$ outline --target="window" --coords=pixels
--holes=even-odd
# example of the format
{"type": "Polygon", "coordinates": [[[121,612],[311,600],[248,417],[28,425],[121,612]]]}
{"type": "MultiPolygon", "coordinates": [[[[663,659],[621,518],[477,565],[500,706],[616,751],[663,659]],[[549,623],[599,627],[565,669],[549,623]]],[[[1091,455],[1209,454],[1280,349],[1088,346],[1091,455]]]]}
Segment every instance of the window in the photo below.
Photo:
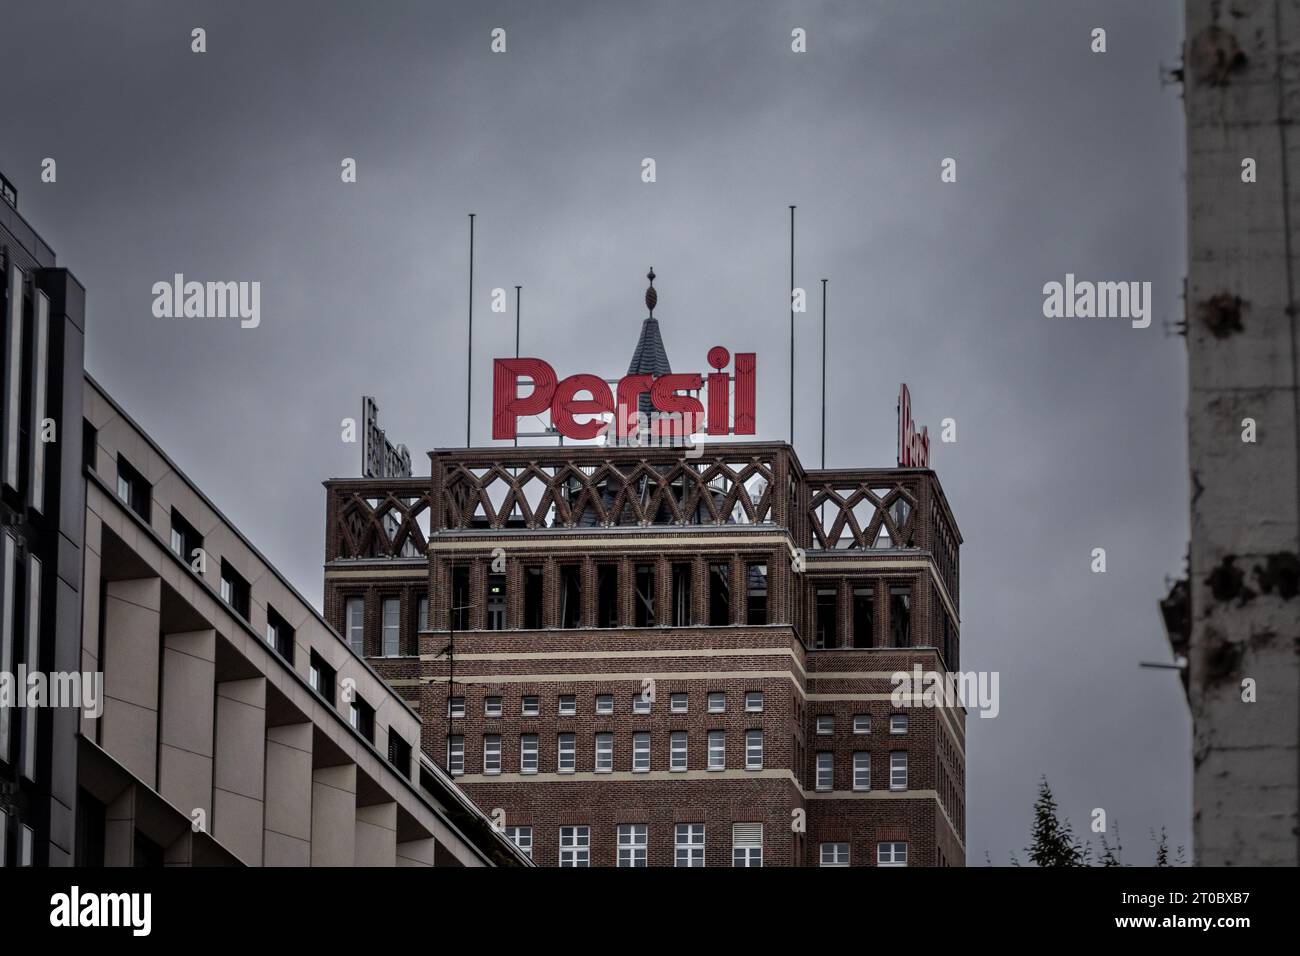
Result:
{"type": "Polygon", "coordinates": [[[576,748],[575,735],[571,733],[564,733],[557,736],[557,772],[564,773],[575,773],[576,757],[576,748]]]}
{"type": "Polygon", "coordinates": [[[540,712],[539,696],[528,695],[521,698],[521,716],[539,716],[540,712]]]}
{"type": "Polygon", "coordinates": [[[448,699],[448,712],[447,716],[450,718],[464,718],[466,714],[465,700],[463,696],[453,696],[448,699]]]}
{"type": "Polygon", "coordinates": [[[352,727],[356,730],[369,742],[374,743],[374,709],[358,695],[350,705],[349,712],[349,721],[352,727]]]}
{"type": "Polygon", "coordinates": [[[870,777],[870,753],[858,751],[853,754],[853,789],[859,791],[867,791],[871,790],[870,777]]]}
{"type": "Polygon", "coordinates": [[[309,683],[312,688],[333,706],[335,702],[335,671],[325,663],[323,659],[313,650],[309,659],[309,683]]]}
{"type": "Polygon", "coordinates": [[[849,867],[849,843],[821,843],[820,848],[820,866],[825,867],[849,867]]]}
{"type": "Polygon", "coordinates": [[[562,716],[572,716],[577,714],[576,695],[560,695],[558,703],[558,713],[562,716]]]}
{"type": "Polygon", "coordinates": [[[633,761],[632,768],[633,772],[648,772],[650,768],[650,751],[651,745],[649,732],[635,732],[633,736],[633,761]]]}
{"type": "Polygon", "coordinates": [[[761,770],[763,766],[763,731],[759,729],[751,729],[746,731],[746,770],[761,770]]]}
{"type": "Polygon", "coordinates": [[[171,522],[170,545],[172,552],[193,569],[201,571],[202,564],[196,569],[192,563],[202,557],[203,538],[185,518],[173,507],[171,514],[171,522]]]}
{"type": "Polygon", "coordinates": [[[456,630],[468,630],[470,623],[470,593],[469,589],[470,579],[469,568],[463,565],[453,566],[451,573],[451,600],[450,615],[451,629],[456,630]]]}
{"type": "Polygon", "coordinates": [[[597,715],[613,714],[614,710],[614,704],[613,695],[607,694],[601,694],[596,697],[595,711],[597,715]]]}
{"type": "MultiPolygon", "coordinates": [[[[0,414],[3,418],[0,460],[3,464],[3,482],[15,490],[19,490],[19,469],[23,367],[25,363],[22,353],[23,331],[24,273],[9,255],[8,307],[3,316],[4,342],[0,349],[5,354],[6,364],[2,378],[4,383],[4,401],[0,401],[0,414]]],[[[7,200],[9,190],[7,181],[0,179],[7,200]]]]}
{"type": "Polygon", "coordinates": [[[837,614],[838,590],[834,588],[817,588],[815,599],[816,622],[815,627],[815,647],[820,648],[838,647],[837,614]]]}
{"type": "Polygon", "coordinates": [[[345,632],[349,647],[359,656],[364,656],[364,615],[365,607],[363,598],[353,597],[345,600],[345,632]]]}
{"type": "Polygon", "coordinates": [[[488,630],[504,630],[506,625],[505,619],[506,611],[506,577],[502,574],[490,574],[487,579],[486,612],[486,626],[488,630]]]}
{"type": "Polygon", "coordinates": [[[829,791],[833,789],[833,753],[826,751],[821,751],[816,754],[815,790],[820,791],[829,791]]]}
{"type": "Polygon", "coordinates": [[[688,712],[688,693],[672,693],[670,697],[670,708],[672,713],[684,713],[688,712]]]}
{"type": "MultiPolygon", "coordinates": [[[[33,828],[27,825],[22,825],[20,833],[20,842],[18,866],[23,867],[33,867],[33,856],[35,840],[33,828]]],[[[162,865],[160,858],[157,865],[162,865]]],[[[139,847],[137,842],[137,852],[139,847]]]]}
{"type": "Polygon", "coordinates": [[[526,774],[538,773],[539,760],[539,743],[537,734],[521,734],[520,739],[520,772],[526,774]]]}
{"type": "Polygon", "coordinates": [[[140,472],[135,469],[125,458],[118,455],[117,491],[118,497],[134,512],[148,524],[151,518],[151,487],[140,472]]]}
{"type": "MultiPolygon", "coordinates": [[[[0,666],[0,672],[8,674],[13,672],[14,631],[17,614],[16,589],[18,568],[17,561],[17,543],[14,537],[0,530],[0,549],[3,553],[3,564],[0,570],[0,666]]],[[[10,725],[15,709],[7,703],[0,707],[0,760],[11,761],[11,736],[10,725]]]]}
{"type": "Polygon", "coordinates": [[[899,735],[906,734],[908,729],[908,716],[905,714],[891,714],[890,717],[889,731],[891,735],[899,735]]]}
{"type": "Polygon", "coordinates": [[[671,568],[672,625],[679,627],[685,627],[690,625],[691,621],[690,606],[691,602],[691,565],[687,563],[674,563],[671,568]]]}
{"type": "Polygon", "coordinates": [[[869,648],[874,646],[875,600],[874,586],[858,586],[853,588],[853,647],[858,648],[869,648]]]}
{"type": "Polygon", "coordinates": [[[484,716],[487,718],[500,718],[502,715],[502,698],[499,696],[489,696],[484,698],[484,716]]]}
{"type": "Polygon", "coordinates": [[[891,642],[891,646],[899,648],[911,646],[910,619],[911,590],[909,586],[892,586],[890,590],[890,615],[889,622],[891,642]]]}
{"type": "Polygon", "coordinates": [[[565,565],[560,568],[560,618],[561,628],[573,629],[582,627],[581,612],[582,601],[580,567],[576,565],[565,565]]]}
{"type": "Polygon", "coordinates": [[[483,773],[488,774],[500,774],[502,767],[502,758],[501,739],[499,735],[492,734],[483,736],[483,773]]]}
{"type": "Polygon", "coordinates": [[[651,564],[638,564],[635,568],[635,583],[634,626],[641,627],[655,626],[657,622],[655,610],[655,566],[651,564]]]}
{"type": "Polygon", "coordinates": [[[294,631],[283,618],[273,608],[268,605],[267,612],[267,628],[266,639],[269,646],[287,662],[292,665],[294,658],[294,631]]]}
{"type": "Polygon", "coordinates": [[[670,771],[686,771],[688,756],[688,733],[684,731],[673,731],[670,736],[670,771]]]}
{"type": "Polygon", "coordinates": [[[613,564],[603,563],[596,566],[597,626],[601,628],[619,627],[618,598],[618,567],[613,564]]]}
{"type": "Polygon", "coordinates": [[[538,566],[528,566],[523,569],[523,628],[528,629],[541,629],[543,625],[543,568],[538,566]]]}
{"type": "Polygon", "coordinates": [[[595,738],[595,772],[607,773],[613,771],[613,733],[598,733],[595,738]]]}
{"type": "Polygon", "coordinates": [[[877,866],[903,867],[907,866],[907,842],[883,842],[877,845],[877,866]]]}
{"type": "Polygon", "coordinates": [[[767,623],[767,564],[747,564],[746,571],[746,622],[751,625],[762,625],[767,623]]]}
{"type": "Polygon", "coordinates": [[[864,714],[856,714],[853,719],[853,734],[866,734],[870,733],[870,715],[864,714]]]}
{"type": "Polygon", "coordinates": [[[8,814],[2,809],[0,809],[0,868],[6,867],[7,863],[6,855],[7,849],[8,814]]]}
{"type": "Polygon", "coordinates": [[[87,420],[83,419],[83,467],[92,470],[97,470],[97,429],[87,420]]]}
{"type": "Polygon", "coordinates": [[[382,613],[382,655],[388,657],[400,656],[400,603],[399,598],[383,598],[381,609],[382,613]]]}
{"type": "Polygon", "coordinates": [[[763,825],[759,823],[734,823],[732,828],[733,832],[733,867],[762,867],[763,825]]]}
{"type": "Polygon", "coordinates": [[[678,823],[675,828],[675,867],[703,867],[705,863],[704,851],[705,847],[705,825],[701,823],[678,823]]]}
{"type": "Polygon", "coordinates": [[[647,867],[648,826],[644,824],[619,824],[617,832],[617,867],[647,867]]]}
{"type": "Polygon", "coordinates": [[[237,614],[247,621],[249,613],[250,588],[248,583],[224,558],[221,563],[220,593],[223,601],[237,614]]]}
{"type": "Polygon", "coordinates": [[[708,760],[707,769],[712,771],[725,769],[726,733],[722,730],[709,730],[708,735],[708,760]]]}
{"type": "Polygon", "coordinates": [[[388,759],[391,765],[395,767],[402,776],[409,778],[411,762],[411,746],[390,727],[388,731],[388,759]]]}
{"type": "Polygon", "coordinates": [[[590,867],[590,828],[586,826],[567,826],[560,828],[560,844],[559,867],[590,867]]]}
{"type": "Polygon", "coordinates": [[[834,719],[833,715],[818,715],[816,719],[816,734],[821,735],[830,735],[834,733],[834,719]]]}
{"type": "Polygon", "coordinates": [[[714,563],[709,565],[709,626],[725,626],[730,624],[730,568],[728,564],[714,563]]]}
{"type": "Polygon", "coordinates": [[[422,597],[418,599],[417,609],[417,632],[423,632],[429,630],[428,617],[428,612],[429,602],[427,597],[422,597]]]}
{"type": "Polygon", "coordinates": [[[509,826],[505,828],[506,837],[513,842],[525,856],[531,859],[533,840],[531,826],[509,826]]]}
{"type": "Polygon", "coordinates": [[[648,688],[633,697],[632,704],[632,712],[635,714],[650,714],[652,703],[648,695],[649,690],[648,688]]]}
{"type": "Polygon", "coordinates": [[[745,702],[745,710],[748,712],[762,712],[764,708],[764,695],[762,691],[750,691],[746,693],[745,702]]]}
{"type": "Polygon", "coordinates": [[[464,738],[460,735],[453,735],[448,737],[447,748],[447,764],[448,772],[453,775],[460,775],[464,773],[464,738]]]}
{"type": "Polygon", "coordinates": [[[707,700],[709,713],[720,713],[725,712],[725,692],[709,692],[707,700]]]}
{"type": "Polygon", "coordinates": [[[890,790],[906,790],[908,785],[907,756],[907,751],[893,751],[890,755],[890,790]]]}

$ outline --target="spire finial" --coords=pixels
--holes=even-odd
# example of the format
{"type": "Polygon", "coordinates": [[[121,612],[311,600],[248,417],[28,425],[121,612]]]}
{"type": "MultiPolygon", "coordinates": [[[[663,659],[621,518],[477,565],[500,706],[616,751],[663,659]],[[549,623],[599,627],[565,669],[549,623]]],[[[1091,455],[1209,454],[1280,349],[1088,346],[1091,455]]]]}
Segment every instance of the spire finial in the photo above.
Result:
{"type": "Polygon", "coordinates": [[[645,294],[645,302],[652,318],[653,316],[653,311],[657,303],[657,293],[653,286],[653,282],[656,277],[652,266],[647,274],[650,285],[645,294]]]}

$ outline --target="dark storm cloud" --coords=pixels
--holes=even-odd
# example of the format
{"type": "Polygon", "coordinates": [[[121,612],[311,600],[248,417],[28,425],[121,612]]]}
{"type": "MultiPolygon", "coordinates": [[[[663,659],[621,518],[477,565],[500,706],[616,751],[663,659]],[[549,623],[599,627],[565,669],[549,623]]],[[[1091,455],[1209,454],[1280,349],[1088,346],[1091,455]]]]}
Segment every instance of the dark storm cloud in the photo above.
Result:
{"type": "Polygon", "coordinates": [[[1169,827],[1173,844],[1189,841],[1188,720],[1176,676],[1137,668],[1139,659],[1168,659],[1155,605],[1166,573],[1178,572],[1187,534],[1183,344],[1159,328],[1179,316],[1184,254],[1181,105],[1175,89],[1160,89],[1156,68],[1179,58],[1181,7],[1170,3],[710,3],[597,4],[47,3],[10,6],[0,38],[5,103],[0,169],[20,187],[20,207],[88,288],[88,368],[307,595],[321,594],[321,479],[357,472],[357,448],[339,443],[339,421],[374,393],[391,436],[410,445],[422,472],[427,448],[463,442],[467,212],[477,212],[475,438],[487,440],[490,357],[513,349],[513,318],[488,312],[489,289],[524,285],[524,351],[550,359],[560,372],[624,370],[639,326],[644,272],[655,266],[665,344],[676,368],[699,369],[711,344],[759,352],[760,438],[787,438],[787,204],[798,203],[797,283],[810,291],[810,314],[799,317],[797,447],[807,465],[817,464],[819,278],[830,277],[829,466],[892,464],[896,388],[909,382],[919,423],[957,419],[958,443],[934,445],[934,461],[965,537],[962,582],[963,668],[1001,671],[1001,715],[968,721],[968,850],[972,864],[1025,844],[1036,777],[1046,772],[1078,830],[1097,806],[1119,821],[1130,861],[1150,862],[1149,828],[1169,827]],[[1155,322],[1142,332],[1121,321],[1043,319],[1041,287],[1071,271],[1081,278],[1152,281],[1155,322]],[[150,286],[174,275],[262,282],[262,325],[153,319],[150,286]],[[489,30],[508,30],[509,53],[488,53],[489,30]],[[1088,32],[1106,27],[1110,52],[1090,54],[1088,32]],[[808,30],[808,55],[788,52],[792,27],[808,30]],[[42,157],[58,159],[58,184],[38,182],[42,157]],[[339,183],[342,157],[358,160],[358,184],[339,183]],[[958,183],[940,184],[939,161],[957,158],[958,183]],[[1108,573],[1089,573],[1092,548],[1108,549],[1108,573]],[[188,51],[193,26],[207,28],[208,53],[188,51]],[[656,158],[658,183],[641,184],[640,161],[656,158]]]}

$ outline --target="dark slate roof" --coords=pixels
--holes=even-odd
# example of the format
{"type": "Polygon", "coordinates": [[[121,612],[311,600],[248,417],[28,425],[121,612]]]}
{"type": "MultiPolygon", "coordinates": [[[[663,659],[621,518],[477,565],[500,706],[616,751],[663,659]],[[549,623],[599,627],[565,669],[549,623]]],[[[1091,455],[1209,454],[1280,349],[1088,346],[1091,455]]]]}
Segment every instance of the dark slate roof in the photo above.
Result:
{"type": "MultiPolygon", "coordinates": [[[[661,336],[657,319],[650,315],[643,322],[641,332],[628,369],[628,375],[639,374],[647,374],[657,377],[671,373],[671,368],[661,336]]],[[[648,394],[641,394],[639,401],[639,411],[648,417],[654,409],[648,394]]]]}

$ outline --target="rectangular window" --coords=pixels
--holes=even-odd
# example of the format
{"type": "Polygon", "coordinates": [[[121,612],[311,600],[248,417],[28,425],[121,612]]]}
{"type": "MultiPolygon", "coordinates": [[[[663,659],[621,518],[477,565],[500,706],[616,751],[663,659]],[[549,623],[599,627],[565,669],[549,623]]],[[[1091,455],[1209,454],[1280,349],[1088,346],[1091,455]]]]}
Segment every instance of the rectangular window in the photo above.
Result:
{"type": "Polygon", "coordinates": [[[46,415],[49,361],[49,300],[43,292],[36,290],[34,299],[31,356],[32,379],[31,386],[31,425],[29,431],[31,435],[28,482],[30,505],[37,512],[44,512],[45,462],[46,443],[39,438],[46,415]]]}
{"type": "Polygon", "coordinates": [[[688,694],[679,692],[677,693],[672,693],[670,697],[670,708],[672,713],[688,713],[688,694]]]}
{"type": "Polygon", "coordinates": [[[429,602],[427,597],[422,597],[418,599],[417,624],[417,632],[423,632],[429,630],[428,617],[428,612],[429,602]]]}
{"type": "Polygon", "coordinates": [[[906,790],[908,786],[908,780],[907,751],[893,751],[890,755],[890,790],[906,790]]]}
{"type": "Polygon", "coordinates": [[[595,735],[595,772],[607,773],[613,771],[613,733],[600,733],[595,735]]]}
{"type": "Polygon", "coordinates": [[[890,617],[889,621],[891,642],[890,646],[898,648],[911,646],[911,624],[910,620],[911,590],[910,586],[891,586],[890,591],[890,617]]]}
{"type": "Polygon", "coordinates": [[[708,760],[707,769],[713,771],[725,770],[726,734],[724,730],[709,730],[708,735],[708,760]]]}
{"type": "Polygon", "coordinates": [[[134,512],[147,523],[151,521],[151,487],[140,472],[133,467],[126,459],[119,454],[118,459],[117,492],[120,499],[134,512]]]}
{"type": "Polygon", "coordinates": [[[0,868],[7,866],[7,847],[8,815],[4,810],[0,808],[0,868]]]}
{"type": "Polygon", "coordinates": [[[313,650],[309,659],[309,685],[333,707],[335,704],[335,671],[313,650]]]}
{"type": "Polygon", "coordinates": [[[617,867],[647,867],[648,828],[647,824],[619,824],[617,832],[617,867]]]}
{"type": "Polygon", "coordinates": [[[891,714],[890,717],[889,731],[891,735],[903,735],[907,733],[908,727],[908,716],[905,714],[891,714]]]}
{"type": "Polygon", "coordinates": [[[761,867],[763,860],[763,823],[733,823],[733,867],[761,867]]]}
{"type": "Polygon", "coordinates": [[[816,766],[815,789],[819,791],[828,791],[833,790],[833,753],[826,751],[816,753],[816,766]]]}
{"type": "Polygon", "coordinates": [[[520,772],[526,774],[538,773],[539,757],[539,742],[537,734],[522,734],[520,738],[520,772]]]}
{"type": "Polygon", "coordinates": [[[193,562],[202,556],[195,552],[201,552],[203,545],[203,538],[194,528],[174,507],[171,513],[171,524],[170,545],[171,549],[184,563],[193,567],[193,562]]]}
{"type": "Polygon", "coordinates": [[[708,713],[720,713],[725,712],[725,692],[716,691],[709,693],[707,699],[708,713]]]}
{"type": "Polygon", "coordinates": [[[560,567],[560,616],[561,628],[574,629],[582,627],[581,610],[582,599],[580,566],[575,565],[565,565],[560,567]]]}
{"type": "Polygon", "coordinates": [[[590,828],[586,826],[567,826],[560,828],[560,840],[559,867],[590,867],[590,828]]]}
{"type": "Polygon", "coordinates": [[[500,735],[484,735],[483,742],[483,773],[488,774],[500,774],[502,767],[502,748],[500,735]]]}
{"type": "Polygon", "coordinates": [[[870,753],[858,751],[853,754],[853,790],[866,791],[871,790],[870,777],[870,753]]]}
{"type": "Polygon", "coordinates": [[[856,714],[853,719],[853,734],[866,734],[870,733],[870,715],[864,714],[856,714]]]}
{"type": "Polygon", "coordinates": [[[877,866],[902,867],[907,866],[907,842],[882,842],[877,845],[877,866]]]}
{"type": "Polygon", "coordinates": [[[768,616],[767,595],[767,565],[762,563],[746,565],[746,622],[751,625],[763,625],[767,623],[768,616]]]}
{"type": "Polygon", "coordinates": [[[87,420],[83,419],[83,467],[93,471],[97,470],[97,429],[87,420]]]}
{"type": "Polygon", "coordinates": [[[539,566],[528,566],[523,569],[523,628],[528,629],[542,629],[544,620],[543,613],[543,568],[539,566]]]}
{"type": "Polygon", "coordinates": [[[816,735],[832,735],[834,732],[834,719],[833,715],[818,715],[816,718],[816,735]]]}
{"type": "Polygon", "coordinates": [[[688,767],[688,731],[673,731],[670,736],[670,771],[685,771],[688,767]]]}
{"type": "Polygon", "coordinates": [[[651,758],[650,753],[651,749],[650,732],[635,732],[633,736],[633,761],[632,768],[633,772],[649,772],[651,758]]]}
{"type": "Polygon", "coordinates": [[[287,621],[268,605],[267,612],[267,632],[266,637],[268,645],[287,662],[292,665],[294,658],[294,630],[288,625],[287,621]]]}
{"type": "Polygon", "coordinates": [[[558,714],[561,716],[573,716],[577,714],[576,695],[571,695],[561,694],[558,699],[558,714]]]}
{"type": "Polygon", "coordinates": [[[763,753],[764,749],[763,734],[762,729],[751,729],[746,731],[746,770],[761,770],[763,766],[763,753]]]}
{"type": "Polygon", "coordinates": [[[358,695],[351,704],[349,711],[349,721],[353,728],[359,732],[365,739],[373,744],[374,740],[374,709],[358,695]]]}
{"type": "Polygon", "coordinates": [[[532,859],[532,852],[533,838],[531,826],[509,826],[504,829],[506,835],[527,858],[532,859]]]}
{"type": "Polygon", "coordinates": [[[764,708],[764,695],[762,691],[747,691],[745,698],[745,708],[747,712],[762,712],[764,708]]]}
{"type": "Polygon", "coordinates": [[[874,644],[875,600],[874,586],[855,586],[853,590],[853,647],[858,648],[871,648],[874,644]]]}
{"type": "Polygon", "coordinates": [[[450,718],[464,718],[466,714],[465,700],[463,696],[453,696],[448,699],[448,712],[447,716],[450,718]]]}
{"type": "Polygon", "coordinates": [[[597,608],[596,626],[602,628],[619,627],[618,600],[618,568],[616,564],[603,563],[596,566],[597,608]]]}
{"type": "Polygon", "coordinates": [[[468,566],[458,565],[451,568],[451,598],[450,613],[451,629],[463,631],[470,629],[470,570],[468,566]]]}
{"type": "Polygon", "coordinates": [[[557,736],[557,772],[564,773],[574,773],[576,768],[576,744],[575,735],[571,733],[562,733],[557,736]]]}
{"type": "Polygon", "coordinates": [[[224,558],[221,563],[220,593],[222,598],[234,612],[247,621],[249,616],[250,598],[250,587],[248,583],[224,558]]]}
{"type": "Polygon", "coordinates": [[[395,767],[403,777],[410,778],[411,752],[411,746],[390,727],[388,731],[388,759],[391,765],[395,767]]]}
{"type": "MultiPolygon", "coordinates": [[[[2,554],[2,568],[0,572],[0,673],[14,674],[15,623],[16,619],[17,553],[17,543],[10,534],[0,531],[0,550],[2,554]]],[[[7,704],[0,707],[0,760],[11,761],[11,721],[16,709],[7,704]]]]}
{"type": "Polygon", "coordinates": [[[528,695],[522,698],[521,703],[521,716],[539,716],[540,712],[540,702],[538,696],[528,695]]]}
{"type": "Polygon", "coordinates": [[[0,445],[0,460],[3,464],[3,482],[15,490],[19,490],[19,463],[22,396],[21,391],[23,362],[22,351],[23,329],[24,279],[22,270],[9,256],[8,308],[4,312],[4,341],[5,371],[3,376],[5,401],[0,402],[0,411],[3,415],[3,439],[0,445]]]}
{"type": "Polygon", "coordinates": [[[651,564],[638,564],[635,568],[635,586],[634,625],[638,627],[648,627],[655,626],[657,622],[655,610],[655,566],[651,564]]]}
{"type": "Polygon", "coordinates": [[[652,706],[650,697],[648,696],[649,690],[647,689],[635,695],[632,700],[632,712],[635,714],[650,714],[652,706]]]}
{"type": "Polygon", "coordinates": [[[452,775],[462,775],[464,771],[464,738],[460,735],[453,735],[448,737],[447,748],[447,760],[448,772],[452,775]]]}
{"type": "Polygon", "coordinates": [[[701,823],[678,823],[675,828],[675,867],[703,867],[705,863],[705,825],[701,823]]]}
{"type": "Polygon", "coordinates": [[[815,648],[830,648],[838,646],[838,615],[838,590],[834,588],[818,588],[816,592],[815,605],[816,616],[815,635],[815,648]]]}
{"type": "Polygon", "coordinates": [[[501,696],[489,696],[484,698],[484,716],[487,718],[501,718],[503,710],[501,696]]]}
{"type": "Polygon", "coordinates": [[[502,574],[492,574],[487,577],[486,613],[486,629],[491,630],[504,630],[506,625],[506,576],[502,574]]]}
{"type": "Polygon", "coordinates": [[[689,563],[676,563],[672,565],[671,580],[672,610],[672,626],[683,627],[689,626],[691,622],[691,596],[692,568],[689,563]]]}
{"type": "Polygon", "coordinates": [[[614,710],[614,700],[613,695],[607,694],[596,695],[595,706],[595,712],[599,715],[604,715],[613,714],[614,710]]]}
{"type": "Polygon", "coordinates": [[[345,600],[345,630],[348,646],[359,656],[364,656],[364,618],[365,606],[364,599],[359,597],[352,597],[345,600]]]}
{"type": "MultiPolygon", "coordinates": [[[[26,600],[25,624],[26,636],[24,655],[24,662],[29,673],[39,673],[41,669],[39,660],[40,634],[40,616],[42,577],[42,563],[36,555],[29,553],[27,561],[26,600]]],[[[36,778],[38,711],[34,709],[24,709],[21,720],[23,729],[20,746],[20,767],[22,776],[34,782],[36,778]]]]}
{"type": "Polygon", "coordinates": [[[820,848],[820,867],[849,867],[849,843],[821,843],[820,848]]]}
{"type": "Polygon", "coordinates": [[[725,626],[730,624],[731,601],[730,596],[730,565],[721,563],[711,563],[709,567],[709,626],[725,626]]]}
{"type": "Polygon", "coordinates": [[[383,599],[381,607],[382,613],[382,652],[384,657],[395,657],[400,655],[400,599],[393,597],[383,599]]]}

